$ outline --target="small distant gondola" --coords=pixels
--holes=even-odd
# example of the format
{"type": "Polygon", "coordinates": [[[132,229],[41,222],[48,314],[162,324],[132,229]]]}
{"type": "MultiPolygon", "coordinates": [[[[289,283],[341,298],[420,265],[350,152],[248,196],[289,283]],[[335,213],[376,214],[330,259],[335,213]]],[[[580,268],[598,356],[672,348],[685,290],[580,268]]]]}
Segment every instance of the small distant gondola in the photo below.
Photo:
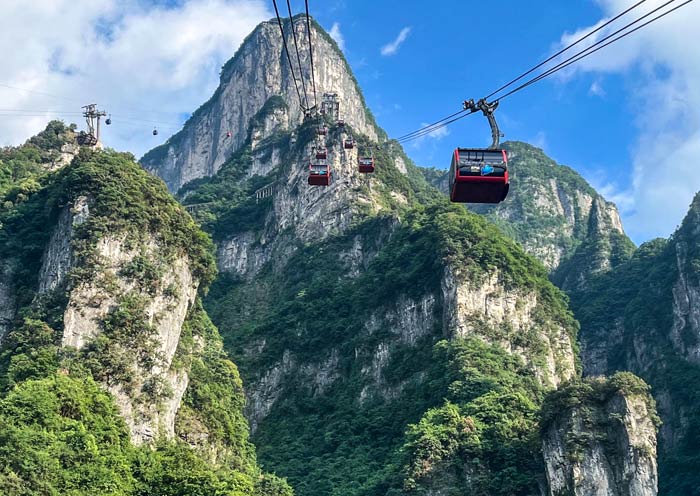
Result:
{"type": "Polygon", "coordinates": [[[352,138],[348,138],[344,140],[344,149],[353,149],[354,147],[354,139],[352,138]]]}
{"type": "Polygon", "coordinates": [[[330,165],[324,160],[311,161],[309,168],[308,184],[314,186],[330,186],[330,165]]]}
{"type": "Polygon", "coordinates": [[[315,156],[317,160],[323,160],[327,159],[327,148],[325,147],[317,147],[315,150],[315,156]]]}
{"type": "Polygon", "coordinates": [[[371,155],[365,155],[358,158],[359,172],[362,173],[373,173],[375,170],[375,166],[374,157],[371,155]]]}

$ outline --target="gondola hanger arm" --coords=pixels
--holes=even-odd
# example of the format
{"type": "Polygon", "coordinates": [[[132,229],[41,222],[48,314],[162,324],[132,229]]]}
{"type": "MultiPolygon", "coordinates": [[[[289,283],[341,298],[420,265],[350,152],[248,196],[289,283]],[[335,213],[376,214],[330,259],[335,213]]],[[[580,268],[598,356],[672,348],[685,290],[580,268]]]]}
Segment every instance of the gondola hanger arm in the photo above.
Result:
{"type": "Polygon", "coordinates": [[[481,111],[487,118],[491,129],[492,137],[492,143],[489,149],[499,149],[500,139],[503,135],[500,131],[494,115],[495,110],[498,108],[500,102],[496,100],[490,103],[486,101],[487,100],[483,98],[476,102],[472,99],[466,100],[463,103],[463,108],[472,112],[481,111]]]}

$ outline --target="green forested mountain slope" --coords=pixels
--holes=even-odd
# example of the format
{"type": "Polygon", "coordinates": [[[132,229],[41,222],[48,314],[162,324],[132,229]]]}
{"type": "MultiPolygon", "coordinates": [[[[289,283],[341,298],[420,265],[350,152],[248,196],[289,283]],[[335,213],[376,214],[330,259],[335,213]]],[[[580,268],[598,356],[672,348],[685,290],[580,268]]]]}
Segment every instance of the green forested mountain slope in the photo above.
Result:
{"type": "Polygon", "coordinates": [[[247,398],[246,412],[262,466],[288,478],[299,495],[498,494],[508,495],[569,494],[594,486],[620,496],[631,486],[645,488],[640,494],[654,494],[657,482],[654,410],[642,382],[626,375],[593,385],[578,381],[577,325],[562,292],[550,283],[546,268],[482,217],[453,204],[429,185],[395,142],[383,142],[341,53],[322,31],[313,34],[314,57],[324,61],[318,76],[319,93],[334,91],[343,106],[344,127],[326,117],[331,132],[324,138],[333,179],[329,188],[309,187],[306,180],[319,120],[304,120],[292,96],[291,80],[281,69],[282,46],[276,27],[265,22],[254,31],[222,74],[221,86],[179,137],[144,158],[146,168],[162,176],[214,239],[220,273],[203,302],[241,371],[247,398]],[[554,400],[557,413],[542,424],[544,400],[557,388],[574,384],[554,400]],[[357,172],[358,156],[370,150],[375,153],[376,173],[370,176],[357,172]],[[562,426],[581,413],[585,416],[573,441],[562,426]],[[224,143],[216,131],[236,125],[235,140],[224,143]],[[358,140],[358,147],[348,151],[341,145],[350,135],[358,140]],[[234,81],[265,80],[268,85],[234,85],[234,81]],[[558,477],[581,472],[583,477],[558,477]],[[620,450],[605,449],[613,442],[620,450]]]}
{"type": "Polygon", "coordinates": [[[572,306],[582,326],[581,337],[584,371],[589,374],[602,374],[620,370],[630,370],[640,375],[652,386],[664,424],[660,431],[660,494],[700,494],[698,443],[700,432],[700,332],[697,299],[700,287],[700,197],[696,197],[682,225],[669,240],[657,239],[641,245],[630,260],[611,271],[592,280],[588,289],[571,293],[572,306]]]}
{"type": "MultiPolygon", "coordinates": [[[[292,494],[284,481],[261,473],[248,437],[248,425],[242,414],[244,399],[238,371],[223,352],[219,335],[202,308],[195,289],[204,290],[216,273],[209,240],[171,196],[160,181],[143,172],[130,155],[75,148],[72,163],[50,173],[43,165],[63,145],[43,138],[64,126],[52,122],[46,131],[21,148],[4,150],[3,172],[25,171],[6,189],[0,208],[0,296],[3,320],[0,341],[0,493],[9,495],[70,494],[158,495],[230,494],[273,495],[292,494]],[[167,368],[164,329],[177,347],[167,368]],[[177,266],[194,279],[182,286],[169,265],[177,266]],[[191,294],[191,306],[183,308],[183,322],[174,317],[187,294],[191,294]],[[173,419],[166,414],[173,405],[178,412],[173,419]],[[160,248],[155,253],[147,247],[155,244],[160,248]]],[[[70,144],[71,134],[63,131],[55,135],[70,144]]]]}

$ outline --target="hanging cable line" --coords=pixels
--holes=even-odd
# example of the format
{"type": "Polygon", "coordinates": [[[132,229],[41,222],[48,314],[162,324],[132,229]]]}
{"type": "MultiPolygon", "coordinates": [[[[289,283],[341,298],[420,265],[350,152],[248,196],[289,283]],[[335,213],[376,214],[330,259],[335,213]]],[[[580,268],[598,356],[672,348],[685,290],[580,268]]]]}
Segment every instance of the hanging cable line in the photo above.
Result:
{"type": "Polygon", "coordinates": [[[420,129],[397,138],[396,140],[400,141],[413,135],[418,134],[424,131],[433,128],[437,128],[441,127],[439,125],[445,121],[450,119],[466,111],[467,110],[463,109],[444,118],[431,124],[425,126],[420,129]]]}
{"type": "MultiPolygon", "coordinates": [[[[533,72],[544,65],[583,41],[599,30],[602,29],[640,5],[647,0],[642,0],[615,16],[595,30],[581,37],[555,54],[543,61],[495,91],[486,97],[487,100],[497,93],[510,86],[514,83],[533,72]]],[[[441,123],[450,119],[465,111],[461,110],[434,123],[397,138],[400,141],[408,139],[410,137],[420,137],[430,133],[423,133],[430,128],[434,131],[442,127],[441,123]]]]}
{"type": "Polygon", "coordinates": [[[311,30],[308,0],[305,0],[306,17],[307,29],[308,40],[310,59],[312,82],[313,86],[314,100],[314,107],[317,107],[318,104],[317,99],[317,94],[315,80],[315,70],[314,65],[312,44],[311,35],[312,31],[311,30]]]}
{"type": "Polygon", "coordinates": [[[284,49],[289,65],[291,73],[299,100],[301,106],[303,109],[303,103],[297,80],[295,75],[293,66],[289,52],[284,32],[282,21],[280,17],[276,0],[273,0],[273,3],[282,38],[284,49]]]}
{"type": "Polygon", "coordinates": [[[11,89],[34,94],[46,96],[62,100],[71,102],[82,103],[77,100],[68,98],[61,96],[45,92],[28,89],[6,84],[4,83],[0,83],[0,87],[11,89]]]}
{"type": "Polygon", "coordinates": [[[457,115],[459,116],[445,122],[434,128],[421,131],[420,133],[410,137],[399,140],[396,140],[400,143],[405,143],[422,137],[430,134],[448,125],[464,118],[476,112],[466,109],[452,115],[457,115]]]}
{"type": "MultiPolygon", "coordinates": [[[[671,4],[677,0],[670,0],[665,3],[633,21],[585,49],[577,53],[537,76],[494,100],[499,101],[537,82],[594,53],[658,20],[695,0],[687,0],[681,4],[655,17],[634,29],[626,31],[630,27],[671,4]]],[[[422,128],[398,138],[397,142],[404,143],[425,136],[469,115],[474,112],[462,114],[467,110],[462,110],[422,128]]],[[[487,99],[547,63],[590,36],[594,31],[582,37],[559,52],[499,89],[491,93],[487,99]]],[[[608,25],[642,3],[642,0],[610,20],[604,25],[608,25]]]]}
{"type": "Polygon", "coordinates": [[[15,113],[22,114],[20,113],[42,114],[47,113],[62,114],[66,115],[71,114],[82,115],[82,112],[75,111],[53,110],[42,110],[36,109],[32,110],[28,109],[0,109],[0,113],[15,113]]]}
{"type": "Polygon", "coordinates": [[[308,92],[307,94],[306,86],[303,75],[303,70],[300,56],[299,51],[298,44],[291,7],[290,0],[287,0],[287,4],[288,8],[290,23],[293,39],[295,49],[299,68],[299,75],[301,80],[303,91],[304,91],[305,105],[302,106],[303,110],[307,110],[309,107],[308,92]]]}
{"type": "MultiPolygon", "coordinates": [[[[0,119],[11,117],[20,117],[24,118],[35,117],[44,117],[51,116],[71,118],[82,116],[83,112],[74,111],[58,110],[19,109],[0,109],[0,119]]],[[[170,122],[137,118],[121,114],[109,114],[122,122],[128,122],[134,124],[145,123],[156,124],[160,127],[174,129],[178,129],[182,127],[182,123],[170,122]]]]}
{"type": "Polygon", "coordinates": [[[515,83],[564,53],[585,40],[606,27],[633,10],[642,4],[647,0],[642,0],[622,12],[618,14],[587,34],[581,37],[571,44],[560,50],[556,53],[527,71],[516,78],[505,84],[485,97],[486,100],[490,100],[495,95],[515,83]]]}
{"type": "Polygon", "coordinates": [[[666,16],[676,10],[693,1],[689,0],[655,17],[639,26],[616,37],[615,36],[637,23],[662,9],[677,0],[670,0],[641,17],[603,38],[589,47],[579,52],[565,60],[543,73],[510,91],[497,99],[499,101],[551,75],[578,61],[583,59],[619,40],[666,16]],[[604,43],[614,37],[616,38],[604,43]]]}

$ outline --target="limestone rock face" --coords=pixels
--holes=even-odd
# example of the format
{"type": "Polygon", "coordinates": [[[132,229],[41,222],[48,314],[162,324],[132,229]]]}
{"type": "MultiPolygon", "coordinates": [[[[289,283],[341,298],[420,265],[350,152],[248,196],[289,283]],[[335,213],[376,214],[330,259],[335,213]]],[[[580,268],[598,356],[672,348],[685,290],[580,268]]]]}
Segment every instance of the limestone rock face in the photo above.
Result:
{"type": "Polygon", "coordinates": [[[688,243],[680,241],[676,246],[676,262],[678,269],[677,278],[672,288],[673,302],[672,312],[673,316],[673,323],[670,330],[670,339],[676,351],[687,360],[696,364],[700,364],[700,279],[694,271],[688,270],[691,261],[688,254],[689,248],[688,243]]]}
{"type": "Polygon", "coordinates": [[[55,289],[65,282],[65,278],[68,272],[73,265],[71,242],[74,228],[84,222],[89,215],[89,203],[87,197],[80,197],[74,202],[73,206],[64,208],[59,217],[58,222],[53,231],[47,248],[44,255],[39,276],[39,294],[44,293],[55,289]]]}
{"type": "Polygon", "coordinates": [[[618,370],[628,370],[637,374],[653,386],[653,391],[663,423],[659,432],[661,456],[679,456],[679,450],[688,444],[687,436],[692,434],[693,403],[697,388],[694,380],[680,385],[679,378],[695,374],[700,364],[700,259],[696,253],[700,235],[700,199],[696,198],[681,226],[669,240],[653,240],[640,246],[629,261],[600,276],[593,287],[572,293],[572,308],[580,314],[581,328],[580,337],[584,375],[611,374],[618,370]],[[602,318],[589,311],[591,307],[600,308],[601,303],[606,312],[602,318]]]}
{"type": "Polygon", "coordinates": [[[492,344],[498,344],[508,351],[519,356],[532,367],[536,375],[545,387],[557,387],[561,382],[571,379],[576,373],[572,338],[564,327],[554,324],[543,328],[534,316],[538,305],[536,293],[519,290],[507,289],[499,279],[499,274],[495,271],[482,281],[474,282],[458,272],[448,267],[442,282],[443,297],[445,304],[443,308],[443,324],[446,332],[459,337],[477,336],[492,344]],[[531,347],[520,344],[519,336],[532,334],[537,333],[536,340],[540,349],[544,350],[544,366],[534,364],[536,355],[531,347]]]}
{"type": "Polygon", "coordinates": [[[649,398],[640,395],[617,392],[601,403],[589,402],[557,413],[556,417],[543,434],[543,450],[550,495],[603,496],[655,496],[657,491],[656,430],[653,420],[654,413],[649,409],[649,398]]]}
{"type": "Polygon", "coordinates": [[[0,260],[0,344],[5,334],[9,331],[16,312],[14,288],[12,277],[12,269],[9,263],[0,260]]]}
{"type": "MultiPolygon", "coordinates": [[[[172,191],[176,191],[187,182],[215,174],[224,162],[245,143],[251,130],[251,122],[272,96],[283,96],[289,108],[288,112],[262,127],[252,136],[253,144],[268,137],[276,131],[294,128],[302,122],[303,115],[298,102],[293,79],[283,54],[283,44],[276,21],[263,23],[246,39],[232,60],[224,66],[219,87],[210,100],[199,109],[185,125],[184,129],[170,139],[162,146],[144,156],[141,162],[146,169],[161,177],[172,191]]],[[[321,100],[323,93],[337,93],[340,103],[340,113],[345,122],[358,132],[376,140],[377,132],[365,109],[364,100],[346,63],[332,39],[312,23],[312,38],[317,99],[321,100]]],[[[298,40],[306,46],[308,38],[306,24],[300,17],[293,21],[298,40]]],[[[303,67],[310,67],[308,50],[300,51],[303,67]]],[[[285,32],[292,38],[288,19],[285,23],[285,32]]],[[[304,81],[311,81],[311,74],[304,72],[304,81]]],[[[315,104],[310,94],[310,104],[315,104]]]]}
{"type": "MultiPolygon", "coordinates": [[[[179,341],[180,334],[187,312],[194,302],[198,284],[193,278],[187,260],[183,257],[173,260],[163,272],[156,290],[146,295],[133,279],[124,276],[121,271],[138,257],[153,257],[160,247],[154,243],[148,246],[145,252],[130,250],[118,239],[107,237],[100,240],[97,249],[101,261],[102,271],[100,281],[111,280],[114,286],[110,292],[105,291],[100,282],[88,282],[72,289],[64,317],[64,330],[62,345],[80,350],[89,345],[101,335],[104,320],[119,306],[120,299],[134,291],[146,300],[144,309],[147,325],[152,329],[148,351],[152,358],[147,365],[137,362],[135,378],[128,391],[121,382],[107,380],[104,384],[115,397],[122,414],[131,430],[133,442],[140,443],[162,436],[173,438],[175,416],[188,383],[187,372],[183,370],[170,370],[179,341]],[[141,391],[151,383],[158,383],[160,388],[169,393],[159,402],[143,402],[131,391],[141,391]]],[[[134,361],[138,350],[123,349],[116,343],[114,353],[134,353],[134,361]]]]}
{"type": "MultiPolygon", "coordinates": [[[[99,268],[94,277],[69,288],[68,301],[64,314],[64,327],[61,343],[63,347],[80,351],[93,345],[105,331],[105,323],[120,307],[125,298],[140,298],[143,302],[142,315],[145,328],[138,331],[149,335],[144,341],[134,342],[131,347],[118,343],[110,344],[110,356],[119,356],[134,366],[134,372],[128,387],[121,381],[108,374],[101,378],[102,385],[113,394],[124,418],[131,431],[132,441],[139,444],[161,437],[173,438],[175,417],[188,384],[187,370],[171,368],[178,345],[183,322],[196,297],[198,284],[191,272],[188,260],[183,256],[176,258],[160,269],[158,280],[147,286],[128,273],[128,267],[135,263],[158,263],[157,256],[160,249],[155,241],[139,249],[126,247],[120,234],[106,235],[98,241],[94,254],[99,268]],[[146,400],[144,393],[148,389],[158,395],[158,401],[146,400]]],[[[68,272],[77,266],[72,246],[76,226],[85,222],[90,214],[90,200],[85,197],[80,197],[61,212],[45,252],[39,276],[39,294],[50,292],[64,285],[68,272]]]]}

